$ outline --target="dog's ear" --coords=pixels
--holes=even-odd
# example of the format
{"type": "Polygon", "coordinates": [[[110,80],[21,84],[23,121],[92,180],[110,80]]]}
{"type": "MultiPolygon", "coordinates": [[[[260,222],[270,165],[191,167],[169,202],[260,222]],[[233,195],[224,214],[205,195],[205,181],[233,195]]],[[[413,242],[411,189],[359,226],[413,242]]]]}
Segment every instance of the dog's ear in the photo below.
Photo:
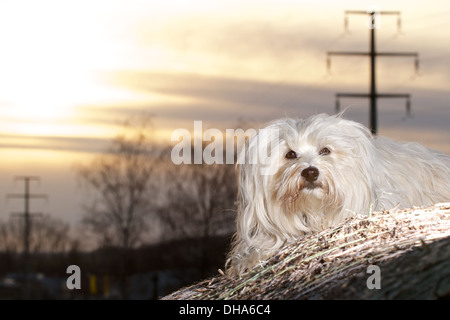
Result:
{"type": "Polygon", "coordinates": [[[238,225],[238,231],[242,237],[249,241],[262,231],[269,234],[273,234],[276,232],[271,221],[268,210],[270,195],[269,185],[274,173],[273,170],[277,168],[278,155],[279,135],[275,134],[277,132],[270,129],[278,128],[273,125],[269,125],[250,139],[246,149],[241,151],[245,154],[241,154],[241,158],[244,162],[239,165],[239,178],[238,225]]]}

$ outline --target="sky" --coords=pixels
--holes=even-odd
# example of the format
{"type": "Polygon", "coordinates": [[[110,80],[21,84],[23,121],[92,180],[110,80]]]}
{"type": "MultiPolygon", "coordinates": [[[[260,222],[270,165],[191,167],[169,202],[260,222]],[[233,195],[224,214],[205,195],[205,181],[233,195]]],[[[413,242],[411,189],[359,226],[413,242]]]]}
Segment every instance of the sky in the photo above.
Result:
{"type": "MultiPolygon", "coordinates": [[[[376,32],[376,48],[384,52],[418,52],[419,70],[415,70],[414,59],[409,57],[377,57],[377,87],[379,92],[411,93],[412,117],[406,117],[404,99],[380,99],[378,103],[379,134],[406,141],[415,141],[450,154],[450,4],[447,0],[422,2],[400,1],[188,0],[152,1],[122,0],[0,1],[0,220],[9,218],[10,212],[21,210],[23,202],[5,198],[7,193],[23,192],[23,182],[13,180],[15,176],[31,175],[41,177],[41,182],[32,184],[32,192],[48,194],[49,201],[33,200],[32,209],[72,222],[80,221],[82,214],[83,192],[79,190],[74,167],[75,163],[85,163],[106,149],[110,140],[116,135],[120,124],[131,117],[152,116],[156,140],[169,145],[171,133],[178,128],[193,129],[194,120],[203,120],[203,127],[234,128],[243,121],[262,124],[280,117],[305,117],[322,112],[334,114],[335,92],[367,92],[369,87],[369,62],[367,57],[333,57],[327,69],[327,51],[367,51],[369,47],[368,21],[366,15],[347,15],[348,25],[344,28],[345,10],[362,10],[401,11],[400,30],[397,16],[380,15],[376,32]]],[[[348,107],[345,117],[369,125],[369,108],[367,99],[341,99],[341,106],[348,107]]]]}

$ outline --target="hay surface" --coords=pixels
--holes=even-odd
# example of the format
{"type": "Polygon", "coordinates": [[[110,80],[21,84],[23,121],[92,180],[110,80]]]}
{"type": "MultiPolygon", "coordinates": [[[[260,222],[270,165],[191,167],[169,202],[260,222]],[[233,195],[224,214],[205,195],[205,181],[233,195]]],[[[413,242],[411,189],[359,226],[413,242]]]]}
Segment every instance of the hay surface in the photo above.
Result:
{"type": "Polygon", "coordinates": [[[442,203],[430,207],[388,211],[373,213],[369,216],[356,216],[335,227],[326,229],[318,233],[308,235],[282,248],[279,253],[264,261],[238,278],[229,277],[219,270],[220,275],[175,292],[163,298],[168,300],[173,299],[305,299],[341,298],[338,296],[330,296],[330,292],[336,291],[336,288],[345,288],[352,277],[365,275],[364,280],[368,277],[366,270],[369,265],[386,265],[386,263],[411,252],[421,251],[428,252],[434,243],[445,241],[432,252],[439,251],[448,262],[450,254],[450,203],[442,203]]]}

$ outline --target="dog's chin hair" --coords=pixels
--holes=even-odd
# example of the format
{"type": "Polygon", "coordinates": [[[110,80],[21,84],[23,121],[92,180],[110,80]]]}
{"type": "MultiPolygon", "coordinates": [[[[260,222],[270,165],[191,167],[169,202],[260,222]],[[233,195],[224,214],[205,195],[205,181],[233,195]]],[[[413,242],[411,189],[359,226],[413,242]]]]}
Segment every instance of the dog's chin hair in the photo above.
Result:
{"type": "MultiPolygon", "coordinates": [[[[319,231],[342,222],[355,214],[369,214],[371,210],[379,210],[400,207],[423,206],[450,200],[450,160],[449,156],[416,144],[406,144],[383,138],[374,138],[368,129],[358,123],[344,119],[339,116],[318,115],[304,120],[284,119],[275,121],[266,128],[278,130],[281,134],[275,143],[279,154],[272,154],[270,166],[273,174],[261,174],[261,165],[245,163],[240,166],[237,229],[233,242],[233,248],[229,254],[227,265],[229,273],[239,274],[257,264],[276,252],[284,245],[308,233],[319,231]],[[315,182],[306,182],[301,173],[308,165],[318,168],[319,176],[315,182]],[[295,150],[300,155],[296,159],[288,160],[283,157],[290,150],[295,150]],[[329,155],[321,156],[318,151],[322,146],[333,149],[329,155]]],[[[252,137],[245,152],[245,158],[249,159],[260,153],[260,149],[268,150],[268,144],[275,141],[263,138],[258,145],[252,137]]]]}

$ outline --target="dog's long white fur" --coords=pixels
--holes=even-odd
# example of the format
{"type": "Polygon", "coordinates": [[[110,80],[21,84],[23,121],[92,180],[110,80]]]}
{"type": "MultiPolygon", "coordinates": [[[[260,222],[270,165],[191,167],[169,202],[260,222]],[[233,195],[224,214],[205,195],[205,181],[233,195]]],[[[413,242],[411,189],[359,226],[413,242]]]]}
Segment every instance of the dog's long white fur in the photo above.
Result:
{"type": "MultiPolygon", "coordinates": [[[[237,230],[229,257],[229,272],[239,274],[270,256],[287,243],[305,234],[319,231],[327,227],[336,225],[354,214],[368,214],[373,210],[422,206],[450,200],[450,156],[424,147],[416,143],[404,143],[381,137],[374,137],[367,128],[356,122],[344,119],[341,115],[330,116],[321,114],[302,120],[284,118],[270,123],[266,128],[279,133],[276,143],[277,148],[272,149],[269,166],[273,166],[273,174],[261,174],[262,164],[246,162],[240,166],[237,230]],[[301,175],[302,170],[312,165],[320,171],[314,188],[306,188],[304,179],[301,175]],[[284,156],[291,150],[298,154],[296,159],[288,159],[284,156]],[[318,154],[324,146],[332,152],[325,155],[318,154]]],[[[256,156],[262,149],[269,151],[270,137],[258,134],[249,141],[244,155],[247,160],[256,156]]]]}

